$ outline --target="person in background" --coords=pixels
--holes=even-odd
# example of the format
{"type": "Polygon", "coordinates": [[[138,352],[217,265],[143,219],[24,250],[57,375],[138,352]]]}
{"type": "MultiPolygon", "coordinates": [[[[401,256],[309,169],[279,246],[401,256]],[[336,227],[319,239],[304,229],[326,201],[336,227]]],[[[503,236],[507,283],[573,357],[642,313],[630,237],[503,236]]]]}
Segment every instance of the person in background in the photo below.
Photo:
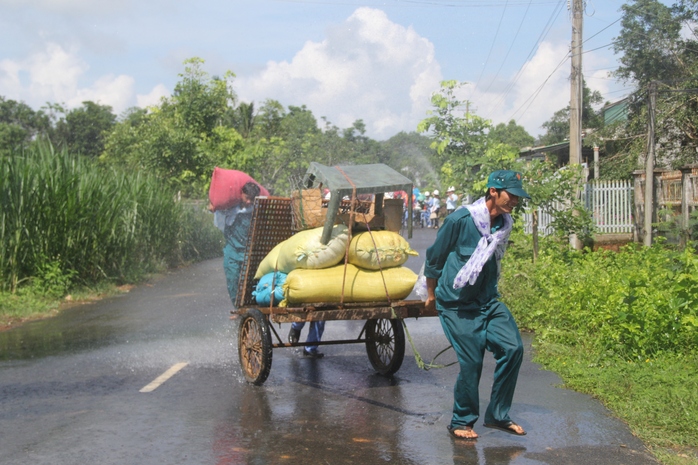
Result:
{"type": "Polygon", "coordinates": [[[455,192],[455,188],[456,187],[452,186],[447,189],[446,196],[446,214],[447,216],[454,212],[457,207],[457,205],[459,198],[455,192]]]}
{"type": "MultiPolygon", "coordinates": [[[[247,182],[241,189],[241,199],[238,204],[227,210],[214,211],[214,224],[224,233],[225,245],[223,249],[224,261],[224,269],[228,291],[233,307],[236,307],[239,274],[243,263],[252,216],[254,199],[260,194],[260,187],[255,182],[247,182]]],[[[214,209],[209,203],[209,210],[214,209]]],[[[234,318],[238,315],[234,314],[230,318],[234,318]]]]}
{"type": "Polygon", "coordinates": [[[440,194],[438,190],[434,190],[432,194],[433,198],[432,197],[432,202],[430,210],[430,217],[431,223],[434,229],[439,229],[439,216],[441,212],[441,205],[440,194]]]}
{"type": "MultiPolygon", "coordinates": [[[[317,345],[312,343],[320,342],[325,326],[325,321],[311,321],[310,327],[303,351],[303,356],[315,359],[319,359],[324,357],[324,353],[320,352],[317,345]]],[[[305,325],[305,322],[293,322],[288,337],[289,343],[297,343],[300,337],[301,331],[305,325]]]]}
{"type": "Polygon", "coordinates": [[[499,429],[515,435],[526,435],[525,430],[509,418],[509,414],[523,356],[523,343],[517,326],[507,306],[499,301],[498,284],[500,265],[512,227],[511,213],[521,197],[530,198],[522,186],[521,173],[505,170],[492,172],[488,179],[486,196],[446,217],[433,245],[427,249],[424,271],[427,295],[424,305],[427,311],[437,311],[445,334],[455,351],[460,365],[460,371],[454,387],[453,415],[447,430],[457,439],[473,440],[479,437],[472,427],[479,418],[479,386],[485,350],[492,352],[496,361],[490,401],[484,416],[484,427],[499,429]]]}
{"type": "Polygon", "coordinates": [[[413,226],[416,226],[422,224],[422,228],[423,226],[421,217],[422,211],[423,194],[413,194],[413,206],[412,204],[413,212],[413,226]]]}
{"type": "Polygon", "coordinates": [[[429,190],[424,193],[424,199],[422,204],[423,208],[422,215],[422,227],[426,226],[427,228],[431,228],[431,222],[429,218],[430,216],[430,212],[432,201],[429,190]]]}

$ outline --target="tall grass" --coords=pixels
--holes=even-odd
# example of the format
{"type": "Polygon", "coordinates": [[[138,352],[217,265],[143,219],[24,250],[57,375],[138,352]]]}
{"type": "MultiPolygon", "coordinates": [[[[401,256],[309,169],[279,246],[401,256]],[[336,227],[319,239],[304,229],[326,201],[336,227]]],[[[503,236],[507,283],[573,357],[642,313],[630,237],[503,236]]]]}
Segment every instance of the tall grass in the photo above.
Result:
{"type": "MultiPolygon", "coordinates": [[[[205,228],[203,216],[194,214],[175,199],[174,193],[157,178],[141,173],[129,173],[99,167],[92,161],[62,151],[57,153],[49,146],[40,146],[30,151],[0,159],[0,277],[2,290],[13,292],[24,282],[33,279],[54,279],[69,285],[72,280],[87,284],[102,280],[128,281],[165,265],[174,265],[197,254],[203,258],[219,245],[202,247],[187,243],[193,229],[205,228]],[[198,225],[184,224],[195,220],[198,225]]],[[[212,231],[206,238],[215,242],[212,231]]]]}

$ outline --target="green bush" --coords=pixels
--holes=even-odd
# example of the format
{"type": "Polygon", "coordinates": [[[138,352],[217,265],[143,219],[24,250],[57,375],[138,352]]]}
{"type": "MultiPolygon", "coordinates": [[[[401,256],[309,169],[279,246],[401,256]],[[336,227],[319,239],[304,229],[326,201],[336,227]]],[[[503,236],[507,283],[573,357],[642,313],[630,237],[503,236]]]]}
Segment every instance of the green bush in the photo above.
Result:
{"type": "Polygon", "coordinates": [[[512,310],[520,327],[535,331],[536,361],[559,374],[567,387],[595,396],[630,426],[633,432],[644,441],[664,464],[698,464],[695,447],[698,435],[698,402],[694,393],[698,384],[698,315],[696,307],[698,296],[698,258],[692,246],[681,251],[659,240],[652,248],[631,244],[619,252],[571,250],[568,245],[549,238],[542,238],[539,259],[533,264],[530,237],[512,233],[512,243],[505,258],[500,285],[502,296],[512,310]]]}
{"type": "Polygon", "coordinates": [[[576,346],[589,350],[601,357],[622,357],[629,360],[643,360],[661,353],[690,354],[698,348],[698,259],[692,248],[678,251],[660,242],[649,248],[630,245],[618,252],[599,251],[591,252],[560,251],[553,247],[545,247],[535,265],[527,260],[505,258],[501,287],[504,300],[510,304],[521,326],[535,331],[540,341],[576,346]]]}

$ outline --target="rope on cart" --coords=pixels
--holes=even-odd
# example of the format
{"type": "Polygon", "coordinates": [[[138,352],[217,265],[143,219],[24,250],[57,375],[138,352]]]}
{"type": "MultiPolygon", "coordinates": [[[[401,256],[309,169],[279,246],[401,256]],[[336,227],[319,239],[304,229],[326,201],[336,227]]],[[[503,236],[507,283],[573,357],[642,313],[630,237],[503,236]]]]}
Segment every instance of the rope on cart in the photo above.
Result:
{"type": "MultiPolygon", "coordinates": [[[[349,233],[345,255],[345,266],[344,279],[346,279],[346,268],[348,261],[348,256],[352,235],[351,231],[353,226],[353,222],[355,211],[354,209],[356,200],[356,186],[346,173],[338,166],[334,166],[347,180],[353,188],[350,211],[349,233]]],[[[363,215],[367,230],[376,251],[376,258],[388,304],[392,306],[392,304],[386,282],[378,252],[378,248],[368,222],[365,212],[361,212],[363,215]]],[[[343,282],[342,295],[342,303],[344,296],[344,284],[343,282]]]]}
{"type": "Polygon", "coordinates": [[[346,173],[338,166],[334,167],[345,177],[352,187],[352,195],[350,207],[348,234],[345,250],[344,271],[342,283],[342,289],[340,299],[340,306],[343,306],[344,302],[344,294],[348,261],[348,257],[352,235],[353,223],[355,211],[356,191],[356,186],[346,173]]]}
{"type": "Polygon", "coordinates": [[[392,317],[394,319],[399,319],[402,323],[404,330],[413,352],[417,366],[421,369],[428,371],[431,369],[445,368],[457,364],[457,361],[446,364],[435,364],[436,359],[442,354],[452,348],[452,345],[450,345],[435,355],[431,362],[425,363],[415,346],[404,319],[397,316],[394,307],[391,307],[392,317]]]}

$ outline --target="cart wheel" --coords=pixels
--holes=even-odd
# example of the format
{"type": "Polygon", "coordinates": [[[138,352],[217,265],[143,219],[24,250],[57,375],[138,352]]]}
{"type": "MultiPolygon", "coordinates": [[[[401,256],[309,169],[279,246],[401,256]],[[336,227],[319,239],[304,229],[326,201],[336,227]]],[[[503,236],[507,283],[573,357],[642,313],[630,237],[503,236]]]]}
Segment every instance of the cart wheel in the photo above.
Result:
{"type": "Polygon", "coordinates": [[[240,365],[246,380],[256,385],[262,385],[267,378],[270,372],[272,361],[272,348],[271,337],[267,321],[262,312],[256,309],[249,309],[240,322],[238,337],[238,349],[240,365]]]}
{"type": "Polygon", "coordinates": [[[366,348],[369,360],[374,369],[381,375],[391,375],[398,371],[402,364],[404,356],[405,346],[405,339],[404,330],[400,320],[396,319],[373,319],[366,322],[366,348]]]}

